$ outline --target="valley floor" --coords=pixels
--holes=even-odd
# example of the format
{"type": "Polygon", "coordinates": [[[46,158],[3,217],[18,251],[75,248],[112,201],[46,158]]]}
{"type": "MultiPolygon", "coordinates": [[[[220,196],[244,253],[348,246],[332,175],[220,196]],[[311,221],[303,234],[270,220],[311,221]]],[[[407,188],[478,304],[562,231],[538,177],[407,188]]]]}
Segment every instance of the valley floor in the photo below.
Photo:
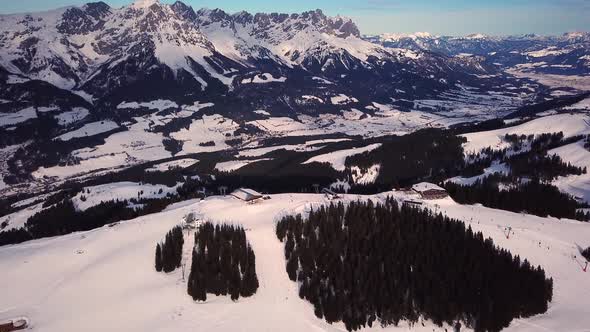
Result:
{"type": "MultiPolygon", "coordinates": [[[[282,245],[275,235],[274,222],[287,213],[307,213],[311,208],[330,203],[325,196],[309,194],[281,194],[259,204],[250,205],[231,197],[211,197],[203,201],[195,200],[179,203],[162,212],[94,230],[55,238],[43,239],[0,248],[0,284],[2,288],[0,299],[0,321],[20,317],[27,317],[33,330],[40,331],[337,331],[345,331],[343,324],[330,325],[315,317],[312,306],[298,297],[297,285],[288,279],[282,245]],[[195,303],[187,294],[181,268],[170,274],[156,273],[154,267],[154,245],[189,212],[195,212],[202,220],[242,224],[256,255],[256,266],[260,287],[253,297],[232,302],[229,298],[209,296],[206,303],[195,303]]],[[[513,213],[476,206],[461,206],[448,199],[423,202],[425,206],[462,220],[500,245],[542,267],[555,282],[554,298],[547,313],[532,318],[513,321],[507,331],[590,331],[590,274],[582,271],[583,260],[577,248],[590,246],[590,224],[513,213]],[[507,240],[506,227],[511,227],[513,232],[507,240]]],[[[385,331],[445,331],[425,321],[410,328],[404,322],[398,327],[389,326],[385,331]]],[[[372,196],[346,195],[343,200],[371,199],[378,202],[390,194],[402,201],[409,198],[400,192],[388,192],[372,196]]],[[[186,238],[184,259],[189,260],[193,239],[192,235],[186,238]]],[[[383,330],[380,326],[368,330],[383,330]]]]}

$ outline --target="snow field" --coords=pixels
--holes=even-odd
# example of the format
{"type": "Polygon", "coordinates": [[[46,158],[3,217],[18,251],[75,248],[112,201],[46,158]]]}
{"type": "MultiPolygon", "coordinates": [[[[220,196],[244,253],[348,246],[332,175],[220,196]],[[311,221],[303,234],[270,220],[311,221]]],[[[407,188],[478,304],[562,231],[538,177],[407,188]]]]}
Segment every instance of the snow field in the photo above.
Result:
{"type": "MultiPolygon", "coordinates": [[[[230,197],[211,197],[203,201],[190,201],[177,204],[160,213],[142,217],[110,227],[0,248],[0,265],[9,267],[0,277],[0,283],[8,286],[0,299],[0,319],[24,316],[29,318],[34,328],[43,331],[67,331],[74,330],[97,331],[107,329],[130,331],[192,331],[196,328],[203,331],[344,331],[343,324],[330,325],[314,316],[312,305],[298,298],[298,285],[290,281],[286,273],[283,246],[275,236],[274,221],[288,213],[307,213],[311,207],[329,203],[323,195],[301,194],[282,194],[260,204],[250,205],[230,197]],[[186,286],[178,270],[168,275],[155,272],[153,258],[155,245],[171,227],[179,223],[187,212],[194,212],[212,222],[233,222],[243,226],[256,255],[256,266],[260,287],[253,297],[231,302],[229,298],[209,296],[206,303],[194,303],[186,293],[186,286]]],[[[573,260],[577,247],[590,245],[590,224],[523,215],[476,206],[460,206],[449,199],[424,202],[428,207],[463,220],[474,228],[493,238],[497,244],[543,267],[555,281],[554,299],[547,314],[513,322],[506,331],[584,331],[590,324],[590,310],[586,304],[590,291],[590,275],[581,271],[579,256],[573,260]],[[506,240],[505,227],[512,227],[514,234],[506,240]]],[[[442,330],[428,322],[417,324],[411,329],[403,322],[397,327],[373,327],[362,331],[408,331],[429,332],[442,330]]],[[[379,200],[390,194],[403,201],[406,196],[400,191],[371,196],[346,195],[344,200],[368,199],[379,200]]],[[[190,236],[185,245],[193,245],[190,236]]]]}
{"type": "Polygon", "coordinates": [[[149,199],[162,198],[166,197],[169,194],[176,194],[176,187],[169,187],[162,185],[141,184],[132,182],[120,182],[84,188],[82,192],[77,194],[72,200],[77,210],[82,211],[106,201],[117,200],[129,200],[135,198],[149,199]]]}
{"type": "Polygon", "coordinates": [[[475,153],[480,151],[485,148],[490,147],[494,149],[500,149],[510,147],[509,143],[504,141],[504,135],[509,134],[528,135],[532,134],[537,135],[543,133],[552,133],[563,132],[565,138],[573,136],[590,134],[590,116],[583,114],[559,114],[544,117],[533,120],[520,125],[496,130],[472,133],[461,135],[469,141],[464,145],[465,153],[475,153]]]}
{"type": "MultiPolygon", "coordinates": [[[[34,178],[52,177],[67,178],[101,170],[128,166],[148,161],[164,159],[172,157],[169,151],[165,150],[162,142],[164,138],[163,134],[148,131],[150,124],[150,117],[138,117],[135,124],[129,125],[128,130],[113,134],[105,139],[105,143],[94,147],[76,150],[72,152],[72,156],[80,159],[80,163],[66,166],[56,166],[48,168],[41,167],[33,173],[34,178]]],[[[102,122],[88,124],[74,132],[66,133],[67,137],[82,136],[90,132],[84,130],[85,126],[91,133],[108,131],[107,128],[116,128],[116,123],[109,121],[103,121],[104,125],[98,125],[102,122]]]]}
{"type": "MultiPolygon", "coordinates": [[[[560,191],[566,192],[586,202],[590,202],[590,173],[579,175],[572,175],[565,177],[560,177],[552,182],[553,184],[560,189],[560,191]]],[[[590,151],[583,147],[585,142],[581,141],[557,148],[549,151],[548,154],[556,154],[566,162],[569,162],[578,167],[586,167],[590,171],[590,151]]]]}
{"type": "Polygon", "coordinates": [[[322,163],[327,163],[331,164],[332,168],[338,171],[344,171],[346,158],[353,155],[361,154],[365,152],[369,152],[378,148],[382,145],[378,142],[377,144],[373,144],[360,148],[356,148],[345,150],[341,150],[313,157],[303,163],[303,164],[307,164],[315,162],[322,163]]]}
{"type": "Polygon", "coordinates": [[[64,141],[68,141],[72,139],[77,138],[93,136],[108,132],[113,130],[119,128],[118,124],[114,122],[109,120],[105,120],[86,124],[82,127],[76,130],[61,135],[55,138],[64,141]]]}
{"type": "Polygon", "coordinates": [[[152,167],[145,170],[147,172],[158,172],[156,171],[164,172],[175,168],[179,168],[183,169],[193,165],[198,162],[200,161],[195,159],[189,158],[184,158],[186,159],[181,159],[168,162],[160,163],[152,166],[152,167]]]}
{"type": "Polygon", "coordinates": [[[219,171],[226,172],[231,172],[237,170],[250,164],[262,161],[273,160],[270,158],[261,158],[263,159],[251,160],[235,160],[218,163],[216,164],[215,169],[219,171]]]}
{"type": "Polygon", "coordinates": [[[34,107],[29,107],[14,113],[0,113],[0,127],[12,126],[13,125],[25,122],[31,119],[37,118],[37,114],[34,107]]]}

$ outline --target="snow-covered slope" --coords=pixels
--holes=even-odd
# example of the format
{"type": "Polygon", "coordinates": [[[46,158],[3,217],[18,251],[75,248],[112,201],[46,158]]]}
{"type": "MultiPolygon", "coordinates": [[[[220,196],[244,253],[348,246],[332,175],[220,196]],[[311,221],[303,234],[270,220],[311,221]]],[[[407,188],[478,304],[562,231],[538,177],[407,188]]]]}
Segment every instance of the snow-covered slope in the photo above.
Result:
{"type": "MultiPolygon", "coordinates": [[[[565,177],[560,177],[553,182],[554,185],[564,192],[566,192],[586,202],[590,202],[590,174],[577,175],[572,175],[565,177]]],[[[555,154],[562,158],[565,162],[568,162],[575,166],[590,169],[590,151],[584,147],[584,142],[582,141],[557,148],[549,151],[550,154],[555,154]]]]}
{"type": "Polygon", "coordinates": [[[464,146],[465,151],[469,153],[476,153],[487,147],[491,147],[494,149],[500,149],[509,147],[509,143],[503,139],[505,135],[510,134],[524,135],[563,132],[565,138],[580,135],[586,135],[590,134],[590,117],[586,114],[557,114],[543,117],[515,126],[496,130],[472,133],[463,135],[468,141],[464,146]]]}
{"type": "Polygon", "coordinates": [[[380,147],[382,145],[378,143],[376,144],[372,144],[365,147],[354,149],[342,150],[321,155],[316,156],[304,162],[304,164],[313,163],[315,162],[320,163],[328,163],[336,170],[341,171],[345,171],[345,162],[347,157],[372,151],[380,147]]]}
{"type": "MultiPolygon", "coordinates": [[[[285,213],[306,213],[313,206],[329,203],[323,195],[274,194],[271,200],[253,206],[230,197],[211,197],[202,202],[190,201],[177,204],[160,213],[88,232],[79,233],[0,248],[1,282],[5,286],[0,301],[0,320],[26,316],[35,330],[48,331],[102,331],[106,329],[122,331],[193,331],[197,329],[205,331],[344,331],[343,324],[330,325],[315,317],[312,306],[298,297],[297,285],[289,280],[286,271],[282,245],[275,236],[274,222],[285,213]],[[155,243],[173,226],[181,222],[183,215],[194,211],[204,219],[216,222],[233,222],[243,225],[256,255],[256,266],[260,287],[254,296],[233,302],[223,297],[210,297],[206,303],[194,303],[186,293],[186,284],[183,280],[180,269],[168,275],[155,272],[153,260],[155,243]]],[[[580,266],[582,262],[576,246],[590,246],[590,224],[571,221],[541,218],[473,206],[460,206],[447,199],[424,202],[428,207],[463,220],[473,228],[494,239],[497,244],[543,267],[554,280],[554,298],[547,313],[533,318],[515,320],[506,331],[584,331],[590,323],[590,312],[587,305],[590,286],[590,279],[580,266]],[[504,231],[511,226],[514,233],[507,240],[504,231]]],[[[440,329],[427,322],[423,325],[417,323],[410,331],[427,332],[440,329]]],[[[402,321],[398,327],[365,329],[375,331],[408,331],[408,325],[402,321]]],[[[346,196],[345,200],[367,199],[380,200],[386,195],[372,196],[346,196]]],[[[389,192],[400,200],[406,198],[403,193],[389,192]]],[[[184,249],[190,248],[193,239],[189,235],[184,249]]],[[[185,251],[185,262],[191,256],[185,251]]]]}

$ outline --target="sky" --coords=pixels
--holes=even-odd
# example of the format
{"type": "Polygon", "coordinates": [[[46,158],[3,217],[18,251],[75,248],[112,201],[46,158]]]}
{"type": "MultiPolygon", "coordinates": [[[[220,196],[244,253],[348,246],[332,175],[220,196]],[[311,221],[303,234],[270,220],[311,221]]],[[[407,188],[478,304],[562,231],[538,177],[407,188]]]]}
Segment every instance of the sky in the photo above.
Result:
{"type": "MultiPolygon", "coordinates": [[[[481,33],[491,35],[501,35],[534,33],[544,35],[552,35],[575,31],[590,31],[590,0],[326,0],[322,1],[312,0],[280,1],[272,0],[183,0],[195,8],[220,8],[230,13],[245,10],[251,12],[277,12],[294,13],[319,8],[329,15],[343,15],[353,18],[363,34],[428,32],[440,35],[465,35],[473,33],[481,33]]],[[[7,13],[39,11],[72,5],[79,5],[92,0],[0,0],[0,13],[7,13]]],[[[133,0],[102,0],[115,8],[131,3],[133,0]]],[[[164,3],[171,3],[173,0],[159,0],[164,3]]]]}

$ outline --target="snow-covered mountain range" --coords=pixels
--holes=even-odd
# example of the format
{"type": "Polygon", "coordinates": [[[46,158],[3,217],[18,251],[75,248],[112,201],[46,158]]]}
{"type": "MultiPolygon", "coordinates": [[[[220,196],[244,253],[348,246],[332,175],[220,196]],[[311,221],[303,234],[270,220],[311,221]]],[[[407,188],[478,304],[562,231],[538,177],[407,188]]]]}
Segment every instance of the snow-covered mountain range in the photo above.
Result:
{"type": "Polygon", "coordinates": [[[555,63],[564,51],[587,53],[588,34],[551,37],[494,38],[476,35],[464,38],[436,37],[425,33],[407,36],[364,37],[351,18],[326,16],[320,9],[299,14],[227,13],[220,9],[195,9],[181,2],[166,4],[153,0],[140,0],[117,9],[101,2],[37,13],[0,15],[0,155],[1,188],[32,182],[44,184],[59,179],[183,155],[238,150],[256,147],[264,138],[281,136],[352,135],[371,137],[408,133],[426,127],[447,127],[457,123],[478,121],[505,116],[526,105],[545,102],[552,98],[579,93],[589,89],[577,82],[574,88],[532,79],[530,75],[538,70],[566,70],[568,64],[549,65],[549,56],[555,63]],[[517,59],[538,59],[533,62],[517,59]]]}
{"type": "Polygon", "coordinates": [[[373,36],[364,36],[364,39],[384,46],[404,48],[416,51],[430,51],[445,54],[450,56],[473,57],[471,56],[485,57],[486,63],[505,68],[515,66],[541,73],[558,74],[590,74],[590,32],[572,32],[557,36],[550,36],[528,35],[499,37],[480,34],[474,34],[461,37],[439,36],[423,32],[411,34],[393,34],[389,33],[373,36]]]}
{"type": "MultiPolygon", "coordinates": [[[[495,71],[476,59],[462,59],[426,52],[386,47],[363,40],[357,27],[349,18],[328,17],[319,10],[296,14],[252,14],[241,12],[231,15],[220,10],[195,10],[181,2],[168,5],[153,1],[138,1],[121,8],[112,8],[102,2],[90,3],[80,7],[70,7],[43,13],[8,15],[0,16],[0,67],[9,86],[29,80],[39,80],[81,96],[98,107],[109,107],[130,97],[153,100],[158,97],[196,99],[224,94],[242,96],[244,82],[258,75],[265,81],[282,80],[292,90],[314,89],[320,86],[328,90],[358,90],[359,96],[386,101],[398,95],[397,90],[408,90],[409,96],[433,96],[453,88],[458,84],[476,80],[471,74],[488,74],[495,71]],[[372,84],[358,85],[359,80],[372,84]]],[[[3,94],[4,99],[11,100],[11,94],[3,94]]]]}

